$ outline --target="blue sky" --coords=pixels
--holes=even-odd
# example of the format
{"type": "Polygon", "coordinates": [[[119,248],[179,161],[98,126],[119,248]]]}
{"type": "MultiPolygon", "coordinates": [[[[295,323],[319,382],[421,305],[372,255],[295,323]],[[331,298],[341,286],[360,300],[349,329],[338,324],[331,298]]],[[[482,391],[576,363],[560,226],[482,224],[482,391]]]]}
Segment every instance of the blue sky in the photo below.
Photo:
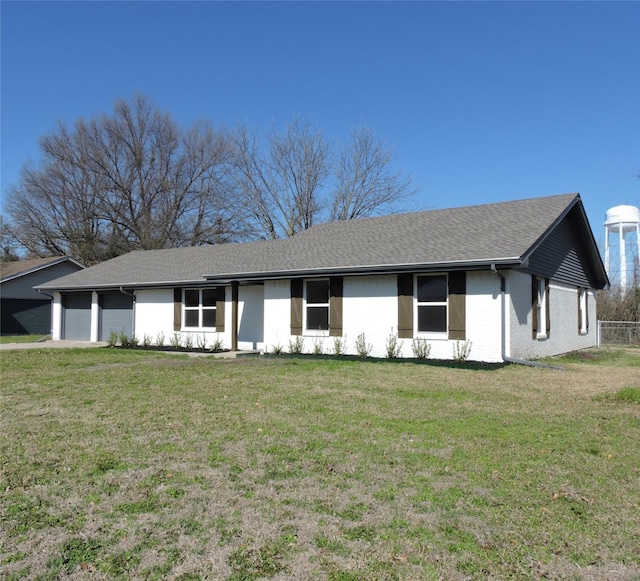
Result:
{"type": "Polygon", "coordinates": [[[9,186],[17,182],[22,163],[39,160],[38,137],[55,129],[59,119],[68,122],[111,111],[114,101],[143,93],[185,125],[203,116],[230,128],[243,121],[254,129],[285,126],[295,115],[313,123],[332,139],[345,139],[351,127],[365,123],[394,149],[397,169],[410,174],[418,191],[415,208],[432,209],[580,191],[597,241],[603,242],[605,209],[620,204],[640,204],[640,2],[351,2],[23,2],[1,1],[1,185],[3,199],[9,186]]]}

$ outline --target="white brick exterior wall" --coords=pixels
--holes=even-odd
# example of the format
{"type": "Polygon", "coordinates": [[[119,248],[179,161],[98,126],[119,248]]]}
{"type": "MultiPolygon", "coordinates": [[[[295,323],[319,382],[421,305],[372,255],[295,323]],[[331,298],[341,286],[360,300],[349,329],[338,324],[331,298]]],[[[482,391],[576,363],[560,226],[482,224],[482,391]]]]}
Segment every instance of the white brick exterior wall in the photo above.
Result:
{"type": "MultiPolygon", "coordinates": [[[[386,342],[389,335],[397,332],[398,315],[397,296],[397,280],[395,276],[359,276],[357,277],[344,277],[343,296],[343,336],[347,354],[356,354],[355,343],[358,335],[364,332],[366,342],[373,345],[371,356],[384,357],[386,353],[386,342]]],[[[290,280],[265,281],[265,347],[268,352],[273,352],[274,346],[278,345],[289,351],[289,342],[295,338],[290,335],[290,280]]],[[[316,342],[321,342],[324,353],[334,353],[334,337],[314,332],[304,332],[304,352],[311,353],[316,342]]],[[[404,340],[403,356],[411,356],[411,340],[404,340]]]]}
{"type": "MultiPolygon", "coordinates": [[[[551,332],[547,339],[533,339],[531,328],[531,275],[513,271],[504,271],[506,290],[504,306],[506,318],[504,332],[501,323],[503,298],[500,292],[500,277],[489,271],[467,272],[466,285],[466,337],[471,342],[470,361],[502,362],[503,331],[506,355],[525,360],[595,346],[596,342],[596,307],[594,293],[589,291],[589,332],[585,335],[578,334],[577,288],[551,280],[550,297],[551,332]]],[[[385,357],[389,334],[397,334],[398,319],[397,277],[393,275],[343,277],[343,336],[347,354],[356,354],[355,342],[359,334],[364,333],[366,342],[373,345],[372,357],[385,357]]],[[[239,286],[239,314],[238,345],[240,349],[261,349],[271,353],[278,344],[286,353],[293,338],[290,333],[290,280],[265,281],[264,285],[239,286]]],[[[173,289],[150,289],[136,291],[135,316],[136,335],[141,340],[146,333],[154,341],[163,332],[167,345],[173,335],[173,289]]],[[[427,338],[431,348],[430,359],[452,359],[455,342],[444,338],[427,338]]],[[[205,333],[208,345],[220,336],[226,349],[231,346],[231,290],[228,286],[226,293],[225,333],[205,333]]],[[[334,337],[304,332],[304,352],[311,353],[315,342],[321,341],[324,353],[334,352],[334,337]]],[[[412,357],[411,339],[400,339],[402,357],[412,357]]]]}
{"type": "Polygon", "coordinates": [[[508,321],[509,337],[506,343],[507,347],[506,352],[508,356],[524,359],[535,357],[535,350],[537,343],[532,340],[531,290],[531,275],[513,271],[508,271],[506,278],[506,306],[508,321]]]}
{"type": "MultiPolygon", "coordinates": [[[[364,332],[366,343],[373,345],[371,357],[385,357],[388,337],[397,333],[398,319],[397,275],[344,277],[343,296],[343,337],[345,341],[347,354],[356,355],[355,343],[358,335],[364,332]]],[[[496,323],[500,314],[499,277],[489,272],[476,272],[467,274],[466,322],[467,338],[472,342],[470,359],[494,362],[501,361],[501,333],[496,323]]],[[[266,350],[272,352],[277,344],[287,351],[293,338],[290,334],[290,280],[278,281],[266,281],[264,289],[265,334],[264,341],[266,350]]],[[[452,359],[455,342],[444,338],[428,338],[431,347],[430,359],[452,359]]],[[[325,353],[333,353],[335,337],[321,336],[314,332],[304,332],[304,352],[313,352],[314,342],[321,341],[325,353]]],[[[400,339],[402,357],[413,357],[411,339],[400,339]]]]}
{"type": "Polygon", "coordinates": [[[290,338],[290,280],[276,280],[274,281],[265,281],[264,288],[264,349],[268,352],[272,352],[277,345],[287,348],[290,338]]]}
{"type": "Polygon", "coordinates": [[[544,357],[596,346],[596,303],[593,291],[588,291],[589,329],[587,334],[581,335],[578,331],[578,308],[577,287],[551,280],[549,298],[551,330],[547,339],[533,339],[532,334],[531,289],[531,275],[510,270],[507,285],[509,299],[510,334],[511,335],[509,356],[523,359],[544,357]]]}
{"type": "Polygon", "coordinates": [[[141,342],[145,334],[149,336],[154,344],[160,335],[164,336],[165,344],[168,344],[174,332],[173,325],[173,289],[146,289],[135,291],[136,299],[134,305],[134,327],[136,336],[141,342]]]}
{"type": "MultiPolygon", "coordinates": [[[[136,337],[141,341],[146,333],[155,344],[160,334],[164,334],[165,344],[169,345],[174,335],[173,318],[173,289],[146,289],[136,291],[135,316],[136,337]]],[[[238,299],[238,348],[242,350],[263,349],[264,345],[262,338],[264,314],[263,305],[263,287],[259,285],[239,286],[238,299]]],[[[211,346],[218,339],[222,340],[222,347],[227,349],[231,348],[231,320],[232,316],[231,295],[231,289],[227,286],[226,291],[225,314],[225,332],[180,330],[179,334],[183,345],[186,337],[190,335],[195,346],[199,338],[205,340],[207,346],[211,346]]]]}
{"type": "MultiPolygon", "coordinates": [[[[364,332],[366,343],[373,344],[372,357],[384,357],[386,353],[386,342],[391,333],[397,334],[398,317],[397,280],[396,276],[360,276],[356,277],[344,277],[343,302],[343,334],[346,338],[347,354],[357,354],[355,345],[358,335],[364,332]]],[[[403,340],[403,356],[408,356],[411,352],[410,340],[403,340]]],[[[333,346],[333,338],[329,338],[329,346],[333,346]]]]}
{"type": "Polygon", "coordinates": [[[471,360],[491,362],[501,362],[502,329],[500,323],[501,313],[500,278],[495,274],[489,271],[476,271],[467,273],[466,320],[466,336],[472,343],[470,355],[471,360]]]}

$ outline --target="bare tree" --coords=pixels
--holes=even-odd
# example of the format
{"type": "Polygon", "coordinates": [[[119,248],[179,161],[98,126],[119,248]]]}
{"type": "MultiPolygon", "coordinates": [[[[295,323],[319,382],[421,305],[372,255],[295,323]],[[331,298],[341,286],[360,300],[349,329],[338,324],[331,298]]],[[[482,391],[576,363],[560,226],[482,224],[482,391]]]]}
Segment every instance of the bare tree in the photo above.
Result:
{"type": "Polygon", "coordinates": [[[101,177],[91,171],[84,152],[80,146],[79,135],[70,134],[62,124],[56,133],[42,138],[39,144],[45,160],[40,168],[25,166],[21,173],[21,183],[11,193],[8,209],[12,219],[11,231],[32,256],[72,255],[88,263],[100,261],[118,254],[117,235],[109,229],[109,224],[101,212],[101,177]]]}
{"type": "Polygon", "coordinates": [[[640,322],[640,288],[636,285],[627,288],[623,288],[618,285],[613,285],[610,289],[597,292],[597,312],[599,320],[608,321],[625,321],[640,322]]]}
{"type": "Polygon", "coordinates": [[[310,228],[318,220],[324,207],[323,192],[329,172],[329,149],[321,133],[313,131],[309,124],[294,120],[282,134],[273,129],[269,135],[266,145],[261,144],[256,134],[249,131],[246,126],[239,127],[235,135],[235,168],[236,186],[242,199],[250,229],[257,233],[259,237],[272,239],[291,236],[302,230],[310,228]]]}
{"type": "Polygon", "coordinates": [[[366,127],[362,126],[351,131],[350,141],[340,149],[336,165],[336,187],[332,199],[330,220],[348,220],[401,210],[401,205],[414,193],[411,188],[410,179],[391,169],[392,157],[391,151],[375,138],[374,132],[366,127]]]}
{"type": "Polygon", "coordinates": [[[20,183],[11,191],[7,208],[11,233],[31,256],[69,254],[90,265],[131,250],[212,244],[233,240],[286,238],[323,221],[350,219],[398,210],[411,193],[409,180],[393,170],[391,153],[366,127],[353,130],[350,141],[333,152],[323,135],[308,123],[295,119],[281,133],[273,127],[265,139],[241,125],[231,134],[214,130],[210,122],[203,120],[186,129],[178,127],[169,114],[158,111],[144,95],[138,95],[130,101],[119,100],[110,115],[104,114],[88,120],[80,118],[70,129],[62,122],[56,131],[40,139],[41,164],[22,168],[20,183]]]}
{"type": "Polygon", "coordinates": [[[17,242],[3,216],[0,214],[0,262],[9,262],[21,259],[20,258],[17,252],[17,242]]]}
{"type": "Polygon", "coordinates": [[[228,172],[231,150],[225,133],[214,131],[210,123],[202,121],[182,131],[170,117],[154,108],[146,97],[138,94],[131,103],[123,100],[117,102],[112,115],[104,115],[88,121],[78,120],[71,131],[62,123],[56,132],[41,139],[42,165],[23,169],[20,183],[12,192],[8,207],[14,234],[29,251],[36,254],[70,254],[89,264],[135,249],[145,249],[216,243],[235,237],[234,204],[229,195],[228,172]]]}
{"type": "Polygon", "coordinates": [[[282,134],[272,130],[266,144],[262,144],[257,136],[242,125],[235,134],[235,184],[242,200],[250,230],[263,238],[278,238],[291,236],[320,222],[353,219],[401,210],[403,205],[413,194],[409,179],[392,170],[393,157],[390,150],[377,140],[373,132],[365,127],[354,129],[349,142],[338,147],[338,154],[333,154],[322,134],[313,130],[309,124],[294,120],[282,134]]]}

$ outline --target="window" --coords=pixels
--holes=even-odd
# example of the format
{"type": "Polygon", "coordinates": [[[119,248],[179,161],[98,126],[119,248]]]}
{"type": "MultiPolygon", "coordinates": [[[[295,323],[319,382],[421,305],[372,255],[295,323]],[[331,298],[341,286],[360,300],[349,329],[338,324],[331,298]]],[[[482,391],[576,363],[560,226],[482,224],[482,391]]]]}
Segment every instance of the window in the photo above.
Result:
{"type": "Polygon", "coordinates": [[[448,283],[446,275],[425,275],[416,277],[417,293],[417,324],[419,333],[447,333],[447,313],[448,283]]]}
{"type": "Polygon", "coordinates": [[[217,288],[209,288],[207,289],[185,289],[183,294],[184,324],[185,328],[216,328],[216,310],[217,288]]]}
{"type": "Polygon", "coordinates": [[[466,271],[452,271],[445,274],[431,275],[414,275],[410,273],[399,274],[397,278],[398,298],[398,336],[404,338],[413,338],[416,333],[429,334],[436,339],[466,340],[466,271]]]}
{"type": "Polygon", "coordinates": [[[331,277],[327,279],[317,279],[305,280],[298,278],[291,279],[290,284],[291,297],[290,306],[290,327],[291,335],[302,335],[304,331],[317,336],[319,332],[333,336],[342,336],[343,330],[343,277],[331,277]]]}
{"type": "Polygon", "coordinates": [[[578,288],[578,328],[579,334],[583,335],[588,333],[588,292],[586,288],[578,288]]]}
{"type": "Polygon", "coordinates": [[[306,281],[306,322],[305,327],[307,331],[329,331],[329,319],[330,283],[329,279],[320,279],[318,280],[310,280],[306,281]]]}

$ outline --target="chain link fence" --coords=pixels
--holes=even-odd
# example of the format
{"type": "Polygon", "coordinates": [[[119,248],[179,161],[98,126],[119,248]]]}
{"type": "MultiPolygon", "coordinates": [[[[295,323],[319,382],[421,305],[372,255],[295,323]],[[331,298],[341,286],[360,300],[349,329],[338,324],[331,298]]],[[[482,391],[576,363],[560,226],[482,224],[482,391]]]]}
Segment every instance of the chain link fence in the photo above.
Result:
{"type": "Polygon", "coordinates": [[[623,344],[640,345],[640,322],[620,321],[598,321],[597,333],[598,346],[609,344],[623,344]]]}

